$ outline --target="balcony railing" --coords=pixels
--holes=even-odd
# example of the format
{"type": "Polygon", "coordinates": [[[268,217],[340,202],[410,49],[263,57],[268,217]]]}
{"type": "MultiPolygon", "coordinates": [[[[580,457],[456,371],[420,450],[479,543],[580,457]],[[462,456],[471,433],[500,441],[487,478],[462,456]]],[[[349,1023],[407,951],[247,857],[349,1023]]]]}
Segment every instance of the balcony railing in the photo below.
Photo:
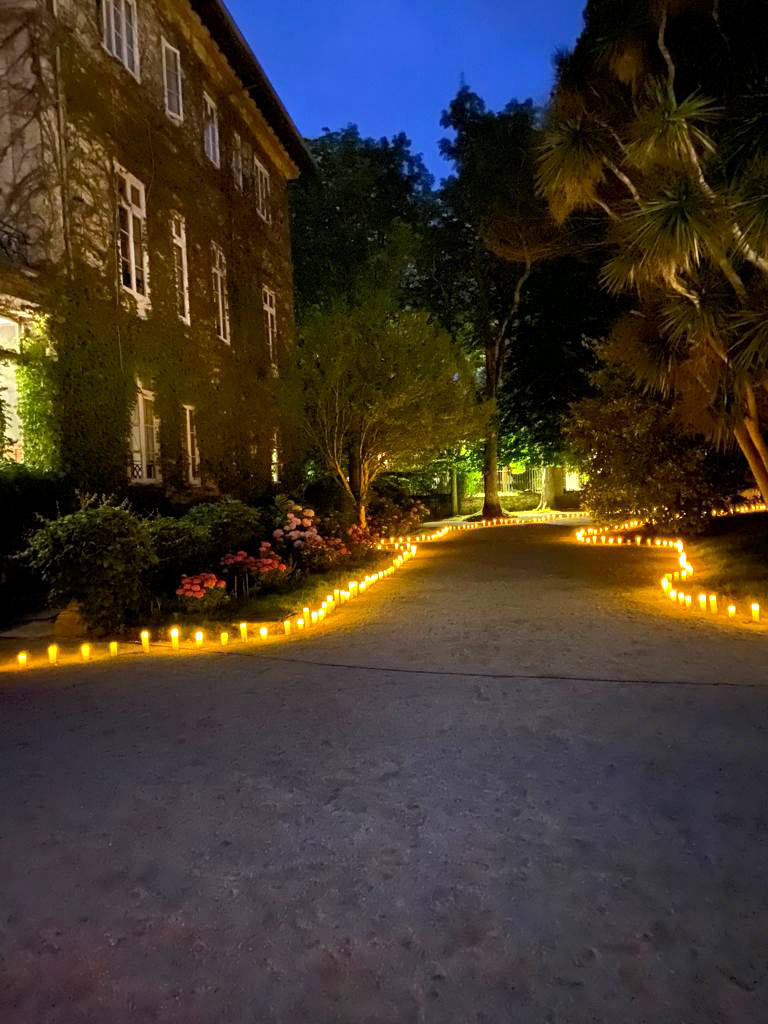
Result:
{"type": "Polygon", "coordinates": [[[28,240],[26,235],[17,229],[8,222],[0,218],[0,253],[5,255],[14,262],[28,264],[28,240]]]}

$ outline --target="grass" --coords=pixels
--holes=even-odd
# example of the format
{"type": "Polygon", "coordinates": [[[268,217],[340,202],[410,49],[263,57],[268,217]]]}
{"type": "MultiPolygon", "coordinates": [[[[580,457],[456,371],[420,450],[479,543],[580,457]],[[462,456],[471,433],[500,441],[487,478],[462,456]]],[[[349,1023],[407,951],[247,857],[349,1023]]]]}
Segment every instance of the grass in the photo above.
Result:
{"type": "Polygon", "coordinates": [[[697,571],[694,580],[709,588],[743,600],[756,600],[768,608],[768,513],[757,513],[714,519],[709,534],[689,542],[689,557],[697,571]]]}

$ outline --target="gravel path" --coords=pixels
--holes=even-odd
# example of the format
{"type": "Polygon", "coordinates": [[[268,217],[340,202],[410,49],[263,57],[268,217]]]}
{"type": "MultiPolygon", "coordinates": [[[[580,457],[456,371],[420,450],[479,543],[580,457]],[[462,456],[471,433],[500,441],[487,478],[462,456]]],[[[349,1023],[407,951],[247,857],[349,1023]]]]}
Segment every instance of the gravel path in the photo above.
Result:
{"type": "Polygon", "coordinates": [[[330,620],[322,635],[244,653],[90,666],[74,673],[54,670],[0,683],[0,1021],[4,1024],[574,1024],[756,1024],[764,1019],[768,984],[768,894],[764,881],[768,828],[768,634],[684,618],[658,599],[655,584],[670,559],[647,551],[589,549],[572,544],[572,529],[534,527],[477,531],[426,548],[401,574],[330,620]]]}

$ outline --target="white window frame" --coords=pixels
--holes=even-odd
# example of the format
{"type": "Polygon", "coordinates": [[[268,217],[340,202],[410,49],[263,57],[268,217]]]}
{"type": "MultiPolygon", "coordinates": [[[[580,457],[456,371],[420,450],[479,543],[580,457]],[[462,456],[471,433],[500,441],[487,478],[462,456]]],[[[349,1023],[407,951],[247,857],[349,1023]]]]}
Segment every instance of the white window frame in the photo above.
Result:
{"type": "Polygon", "coordinates": [[[196,415],[196,407],[185,403],[182,407],[184,412],[184,453],[186,461],[186,473],[188,483],[194,486],[201,485],[200,456],[195,419],[196,415]]]}
{"type": "Polygon", "coordinates": [[[145,187],[142,182],[120,165],[115,163],[115,173],[117,180],[116,198],[117,206],[117,251],[119,279],[123,290],[133,296],[141,309],[147,308],[150,300],[149,279],[149,265],[147,241],[147,219],[145,187]],[[139,286],[139,269],[143,279],[143,291],[139,286]],[[127,264],[129,281],[126,283],[125,270],[127,264]],[[137,223],[139,228],[140,238],[136,239],[137,223]]]}
{"type": "Polygon", "coordinates": [[[237,190],[242,193],[244,188],[243,161],[243,148],[242,139],[239,133],[235,132],[232,139],[232,171],[234,183],[237,190]]]}
{"type": "Polygon", "coordinates": [[[205,154],[217,168],[220,167],[220,146],[219,129],[218,108],[216,103],[208,93],[204,91],[203,98],[204,109],[203,128],[203,142],[205,154]]]}
{"type": "Polygon", "coordinates": [[[136,380],[137,392],[131,418],[131,438],[130,457],[128,469],[129,478],[132,483],[145,485],[163,482],[160,465],[160,445],[159,441],[160,425],[160,418],[154,414],[155,392],[142,386],[141,380],[136,380]],[[147,423],[146,402],[152,402],[152,424],[147,423]],[[148,433],[151,429],[152,437],[151,452],[148,443],[148,433]]]}
{"type": "Polygon", "coordinates": [[[140,82],[140,67],[138,37],[138,9],[137,0],[102,0],[102,25],[103,29],[102,44],[109,54],[117,59],[140,82]]]}
{"type": "Polygon", "coordinates": [[[277,298],[275,290],[265,284],[262,288],[262,306],[264,315],[265,331],[265,338],[270,366],[274,375],[277,376],[278,366],[277,356],[278,338],[277,313],[277,298]]]}
{"type": "Polygon", "coordinates": [[[269,173],[266,167],[254,156],[254,184],[256,197],[257,211],[262,219],[270,224],[272,219],[270,197],[271,199],[271,182],[269,173]]]}
{"type": "Polygon", "coordinates": [[[212,241],[211,245],[212,263],[212,277],[216,332],[218,337],[227,344],[231,344],[230,328],[226,257],[222,248],[212,241]]]}
{"type": "Polygon", "coordinates": [[[163,37],[161,39],[165,109],[166,115],[175,123],[182,123],[184,119],[183,82],[180,51],[163,37]],[[178,111],[174,111],[169,104],[171,78],[171,71],[175,71],[176,85],[176,90],[178,98],[178,111]],[[172,57],[172,63],[169,65],[169,57],[172,57]]]}
{"type": "Polygon", "coordinates": [[[172,212],[170,222],[174,279],[177,301],[177,313],[181,321],[187,325],[191,324],[186,229],[185,218],[180,214],[172,212]]]}

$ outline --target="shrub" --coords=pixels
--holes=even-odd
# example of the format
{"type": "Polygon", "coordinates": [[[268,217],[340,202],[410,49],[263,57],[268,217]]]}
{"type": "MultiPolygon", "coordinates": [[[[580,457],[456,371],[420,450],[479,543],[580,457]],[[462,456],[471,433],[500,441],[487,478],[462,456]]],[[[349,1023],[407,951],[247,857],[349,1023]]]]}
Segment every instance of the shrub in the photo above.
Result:
{"type": "Polygon", "coordinates": [[[262,518],[260,512],[240,501],[229,500],[220,502],[197,505],[181,518],[188,523],[207,530],[210,540],[210,557],[217,560],[226,553],[248,547],[257,539],[262,529],[262,518]]]}
{"type": "Polygon", "coordinates": [[[52,520],[33,535],[27,553],[28,560],[40,573],[49,590],[49,599],[55,603],[78,602],[89,629],[99,633],[117,630],[133,623],[146,604],[145,578],[155,563],[147,524],[133,515],[125,505],[116,505],[105,502],[97,505],[91,502],[77,512],[52,520]]]}
{"type": "Polygon", "coordinates": [[[37,470],[12,462],[0,462],[0,507],[4,513],[2,534],[0,538],[0,551],[9,554],[18,551],[23,545],[25,537],[42,517],[46,519],[72,511],[78,506],[72,487],[62,475],[37,470]]]}
{"type": "Polygon", "coordinates": [[[207,529],[185,517],[178,519],[170,517],[157,517],[147,521],[150,540],[157,562],[148,575],[149,583],[153,593],[169,593],[174,589],[179,578],[182,574],[206,568],[211,558],[211,537],[207,529]]]}

